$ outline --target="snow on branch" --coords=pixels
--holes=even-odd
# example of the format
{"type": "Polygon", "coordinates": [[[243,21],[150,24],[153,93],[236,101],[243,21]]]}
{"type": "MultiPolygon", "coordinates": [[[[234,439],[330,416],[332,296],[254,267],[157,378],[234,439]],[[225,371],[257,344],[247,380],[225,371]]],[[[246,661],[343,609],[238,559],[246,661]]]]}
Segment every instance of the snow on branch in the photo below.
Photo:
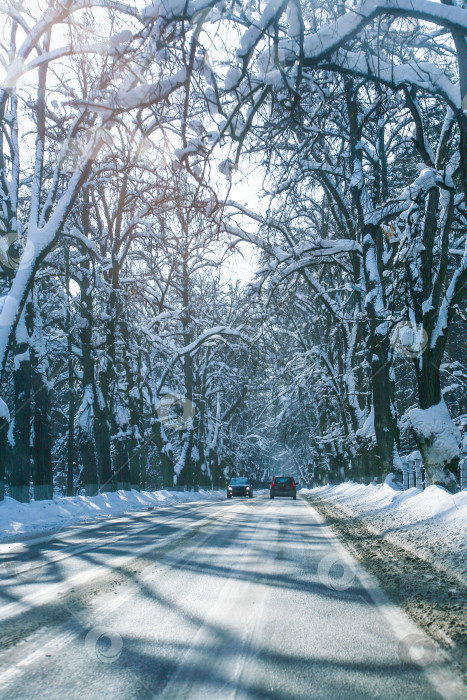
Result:
{"type": "Polygon", "coordinates": [[[172,92],[185,85],[187,80],[187,72],[185,68],[182,69],[169,78],[160,81],[156,83],[144,84],[128,89],[121,87],[115,96],[105,103],[96,106],[100,112],[108,113],[109,117],[117,112],[121,112],[152,105],[168,98],[172,92]]]}
{"type": "MultiPolygon", "coordinates": [[[[39,44],[41,37],[54,26],[64,22],[74,13],[80,10],[96,7],[103,7],[107,9],[113,9],[121,13],[140,18],[140,13],[133,7],[124,3],[112,0],[65,0],[53,8],[49,7],[41,16],[32,28],[26,27],[19,12],[9,4],[5,7],[2,7],[2,11],[12,16],[13,19],[21,24],[27,35],[12,62],[9,66],[0,93],[0,104],[4,102],[9,89],[15,85],[19,77],[25,72],[43,63],[70,53],[83,53],[76,48],[71,51],[60,49],[42,54],[26,66],[25,62],[30,54],[39,44]]],[[[99,49],[95,46],[88,49],[94,53],[99,49]]]]}
{"type": "Polygon", "coordinates": [[[433,187],[441,186],[446,187],[445,179],[442,173],[438,173],[434,168],[423,168],[420,174],[411,184],[404,188],[398,197],[385,203],[385,204],[365,214],[365,224],[377,226],[386,220],[394,218],[409,210],[412,204],[417,201],[422,199],[433,187]]]}
{"type": "Polygon", "coordinates": [[[31,220],[28,231],[27,244],[21,258],[9,292],[3,299],[3,303],[0,313],[0,366],[3,372],[9,342],[17,321],[21,313],[27,294],[31,286],[37,268],[42,258],[54,243],[63,227],[68,213],[73,204],[88,171],[103,143],[102,130],[98,129],[94,131],[79,165],[70,179],[67,188],[63,193],[49,219],[42,227],[37,227],[31,220]]]}
{"type": "MultiPolygon", "coordinates": [[[[321,239],[317,239],[294,246],[290,246],[287,250],[282,247],[275,245],[273,246],[266,240],[237,227],[226,224],[226,230],[231,233],[261,248],[266,252],[274,256],[279,263],[283,263],[302,256],[312,254],[317,257],[340,255],[345,253],[356,252],[362,255],[362,247],[358,242],[351,239],[333,239],[329,240],[321,239]]],[[[226,204],[229,206],[234,207],[239,211],[260,224],[265,227],[272,227],[281,231],[289,238],[284,228],[275,222],[261,216],[232,200],[228,200],[226,204]]]]}
{"type": "Polygon", "coordinates": [[[240,331],[226,326],[218,326],[206,330],[191,343],[181,348],[177,348],[173,350],[174,356],[171,362],[163,373],[161,379],[159,380],[157,393],[159,393],[164,385],[167,377],[174,365],[182,358],[187,355],[193,355],[196,351],[210,342],[217,341],[225,342],[225,338],[230,337],[236,338],[249,344],[250,340],[240,331]]]}
{"type": "Polygon", "coordinates": [[[467,241],[465,247],[461,264],[455,270],[450,283],[445,293],[438,316],[438,319],[431,338],[431,347],[435,348],[438,340],[446,330],[449,324],[448,316],[458,295],[464,290],[467,283],[467,241]]]}
{"type": "Polygon", "coordinates": [[[358,53],[350,51],[340,50],[325,64],[327,68],[375,80],[395,89],[399,89],[408,85],[412,85],[430,93],[440,95],[456,110],[460,108],[461,104],[459,85],[452,83],[448,76],[437,66],[430,62],[407,63],[396,65],[383,60],[380,55],[373,55],[366,53],[358,53]]]}
{"type": "Polygon", "coordinates": [[[363,28],[380,15],[387,15],[418,18],[450,29],[467,33],[467,11],[458,7],[444,5],[426,0],[363,0],[355,8],[348,11],[332,22],[325,25],[312,35],[306,38],[304,42],[304,52],[305,58],[316,63],[321,60],[324,56],[333,54],[348,41],[358,35],[363,28]]]}
{"type": "Polygon", "coordinates": [[[177,352],[177,360],[183,356],[194,352],[209,341],[218,340],[222,340],[224,335],[225,336],[235,337],[247,342],[247,338],[239,331],[235,329],[232,329],[226,326],[218,326],[207,330],[191,343],[181,348],[177,352]]]}

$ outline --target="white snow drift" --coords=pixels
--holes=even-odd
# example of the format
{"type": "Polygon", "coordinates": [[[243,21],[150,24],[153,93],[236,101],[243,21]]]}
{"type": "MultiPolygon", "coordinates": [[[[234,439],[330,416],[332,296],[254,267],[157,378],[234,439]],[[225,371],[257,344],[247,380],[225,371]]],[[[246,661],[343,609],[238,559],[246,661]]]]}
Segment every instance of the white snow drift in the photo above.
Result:
{"type": "Polygon", "coordinates": [[[28,503],[21,503],[9,497],[0,502],[0,541],[14,538],[15,535],[27,535],[36,534],[78,522],[120,515],[130,511],[142,510],[152,506],[167,506],[175,503],[225,499],[225,491],[171,492],[165,490],[157,491],[121,491],[91,497],[80,496],[74,497],[60,497],[53,500],[35,501],[28,503]]]}
{"type": "Polygon", "coordinates": [[[357,516],[372,531],[382,535],[389,541],[404,548],[419,557],[450,573],[465,584],[467,580],[467,490],[453,495],[441,487],[432,485],[424,491],[414,488],[404,491],[396,490],[389,482],[382,485],[364,485],[351,482],[346,482],[337,486],[325,486],[312,489],[301,489],[301,494],[322,498],[335,504],[341,508],[350,516],[357,516]]]}

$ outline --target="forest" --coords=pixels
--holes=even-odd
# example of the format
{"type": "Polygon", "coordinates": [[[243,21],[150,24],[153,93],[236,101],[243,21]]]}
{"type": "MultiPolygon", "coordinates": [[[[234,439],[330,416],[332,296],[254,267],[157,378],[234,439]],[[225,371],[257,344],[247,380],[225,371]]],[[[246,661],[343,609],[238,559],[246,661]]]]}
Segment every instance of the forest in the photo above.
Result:
{"type": "Polygon", "coordinates": [[[406,454],[419,450],[428,482],[457,491],[467,460],[467,0],[343,0],[19,0],[1,2],[0,177],[0,492],[21,502],[126,489],[220,487],[231,477],[245,474],[262,484],[277,470],[293,472],[304,486],[353,480],[366,483],[402,473],[406,454]]]}

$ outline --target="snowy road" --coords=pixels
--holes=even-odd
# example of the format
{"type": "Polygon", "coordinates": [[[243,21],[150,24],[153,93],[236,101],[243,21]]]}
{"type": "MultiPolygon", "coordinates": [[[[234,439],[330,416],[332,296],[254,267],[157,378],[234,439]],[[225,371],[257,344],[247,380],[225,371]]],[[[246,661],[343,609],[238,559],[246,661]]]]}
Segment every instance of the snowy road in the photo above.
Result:
{"type": "Polygon", "coordinates": [[[0,545],[0,698],[95,699],[150,698],[219,700],[225,698],[289,699],[466,698],[465,690],[451,673],[441,653],[394,607],[387,603],[372,579],[362,572],[313,509],[305,501],[254,499],[179,505],[83,526],[70,527],[47,539],[16,545],[0,545]]]}

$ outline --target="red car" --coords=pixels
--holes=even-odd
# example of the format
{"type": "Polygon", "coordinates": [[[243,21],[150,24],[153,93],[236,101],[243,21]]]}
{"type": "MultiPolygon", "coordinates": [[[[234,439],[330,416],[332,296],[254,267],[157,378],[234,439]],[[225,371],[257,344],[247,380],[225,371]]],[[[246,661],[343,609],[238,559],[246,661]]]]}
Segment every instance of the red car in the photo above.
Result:
{"type": "Polygon", "coordinates": [[[270,498],[272,499],[276,497],[288,496],[296,500],[296,485],[293,477],[287,476],[276,476],[273,480],[272,484],[270,488],[270,498]]]}

